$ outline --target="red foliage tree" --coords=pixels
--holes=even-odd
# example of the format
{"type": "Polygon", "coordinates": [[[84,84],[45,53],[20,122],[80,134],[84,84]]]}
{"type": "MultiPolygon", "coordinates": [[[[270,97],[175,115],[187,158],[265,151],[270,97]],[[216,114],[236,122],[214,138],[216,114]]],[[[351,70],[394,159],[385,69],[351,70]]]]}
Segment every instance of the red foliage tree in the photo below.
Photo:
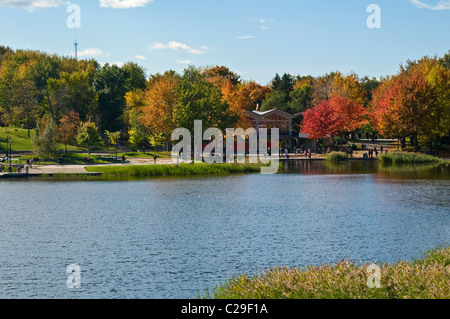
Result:
{"type": "Polygon", "coordinates": [[[328,137],[335,136],[339,132],[339,128],[342,126],[341,119],[336,117],[333,109],[330,104],[329,100],[322,100],[313,108],[309,109],[303,113],[303,120],[300,126],[300,131],[304,134],[308,134],[310,139],[323,139],[328,137]]]}
{"type": "Polygon", "coordinates": [[[366,113],[365,108],[361,105],[352,101],[351,99],[340,96],[335,96],[328,100],[321,100],[314,108],[310,109],[303,113],[303,120],[301,124],[301,133],[308,134],[311,139],[322,139],[327,137],[332,137],[337,135],[341,135],[341,147],[342,145],[342,141],[343,133],[355,131],[362,126],[366,121],[365,117],[366,113]]]}

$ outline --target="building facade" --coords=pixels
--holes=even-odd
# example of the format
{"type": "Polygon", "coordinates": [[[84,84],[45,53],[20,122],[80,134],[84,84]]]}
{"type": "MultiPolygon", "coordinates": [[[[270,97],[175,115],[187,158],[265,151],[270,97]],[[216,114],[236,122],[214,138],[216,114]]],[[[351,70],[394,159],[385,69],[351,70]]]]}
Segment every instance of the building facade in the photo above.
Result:
{"type": "Polygon", "coordinates": [[[278,128],[280,131],[280,148],[284,150],[286,148],[292,153],[296,151],[296,149],[303,147],[314,151],[316,144],[314,140],[309,139],[307,135],[300,133],[298,125],[294,124],[293,120],[301,116],[301,114],[291,114],[281,110],[276,109],[264,112],[256,111],[246,111],[246,116],[251,120],[251,126],[258,131],[261,128],[267,128],[270,135],[270,128],[278,128]]]}

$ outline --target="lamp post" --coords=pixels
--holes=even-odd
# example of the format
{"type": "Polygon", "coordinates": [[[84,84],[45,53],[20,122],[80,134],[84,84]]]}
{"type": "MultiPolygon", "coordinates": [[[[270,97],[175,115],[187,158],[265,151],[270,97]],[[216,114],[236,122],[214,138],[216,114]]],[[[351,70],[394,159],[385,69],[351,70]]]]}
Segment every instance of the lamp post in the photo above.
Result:
{"type": "Polygon", "coordinates": [[[11,172],[11,168],[12,152],[12,147],[11,149],[12,140],[9,136],[8,138],[9,146],[9,163],[10,161],[9,166],[11,172]]]}

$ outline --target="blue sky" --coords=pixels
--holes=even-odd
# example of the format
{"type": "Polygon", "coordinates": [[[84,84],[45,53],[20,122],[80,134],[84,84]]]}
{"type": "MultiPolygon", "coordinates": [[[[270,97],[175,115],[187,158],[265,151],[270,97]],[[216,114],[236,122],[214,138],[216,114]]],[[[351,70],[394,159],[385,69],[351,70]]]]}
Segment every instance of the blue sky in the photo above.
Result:
{"type": "Polygon", "coordinates": [[[68,28],[66,21],[70,14],[66,10],[70,3],[59,0],[0,0],[0,44],[16,49],[33,49],[61,55],[73,55],[73,40],[78,39],[80,56],[84,58],[95,58],[101,63],[122,63],[133,61],[145,67],[149,75],[171,69],[181,72],[190,64],[197,66],[224,65],[239,73],[244,80],[253,80],[266,85],[276,74],[286,73],[317,76],[333,71],[378,77],[397,73],[400,63],[427,55],[441,56],[450,50],[450,0],[308,0],[127,0],[80,0],[70,2],[78,5],[81,11],[81,28],[68,28]],[[381,10],[381,28],[369,29],[366,22],[371,13],[366,12],[369,4],[377,4],[381,10]]]}

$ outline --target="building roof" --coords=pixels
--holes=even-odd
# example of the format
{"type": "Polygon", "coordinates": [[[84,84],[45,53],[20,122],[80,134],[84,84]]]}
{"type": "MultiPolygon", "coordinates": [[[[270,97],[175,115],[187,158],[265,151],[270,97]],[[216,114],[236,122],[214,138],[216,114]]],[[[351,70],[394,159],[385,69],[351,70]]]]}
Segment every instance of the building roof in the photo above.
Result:
{"type": "Polygon", "coordinates": [[[271,110],[262,112],[258,111],[246,111],[245,114],[254,119],[263,119],[268,116],[271,115],[277,115],[287,119],[285,120],[291,120],[301,115],[300,113],[298,114],[294,114],[294,115],[284,111],[277,109],[275,109],[271,110]]]}

